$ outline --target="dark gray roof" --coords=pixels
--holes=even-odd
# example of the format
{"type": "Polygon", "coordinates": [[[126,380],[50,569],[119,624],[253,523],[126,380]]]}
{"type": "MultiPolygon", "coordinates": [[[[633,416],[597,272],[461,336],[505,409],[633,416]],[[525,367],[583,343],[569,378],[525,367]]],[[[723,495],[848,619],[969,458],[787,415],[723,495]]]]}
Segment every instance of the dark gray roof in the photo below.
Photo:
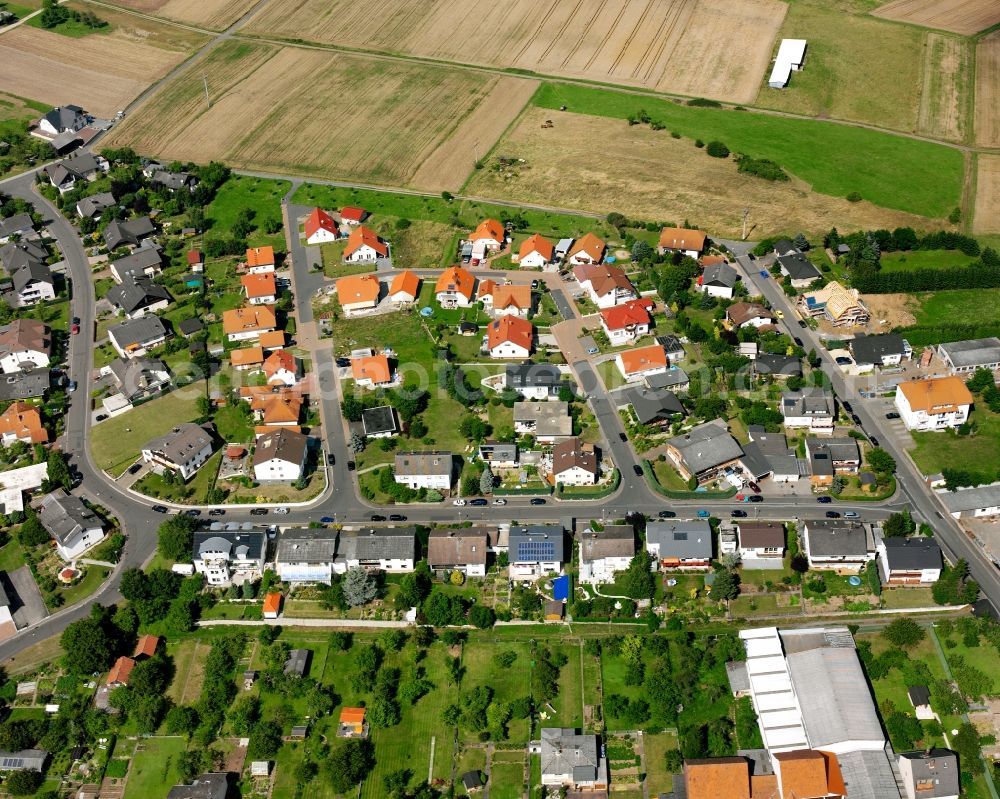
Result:
{"type": "Polygon", "coordinates": [[[841,519],[824,519],[806,521],[809,555],[816,557],[864,557],[868,551],[868,535],[864,525],[859,522],[841,519]]]}
{"type": "Polygon", "coordinates": [[[1000,505],[1000,483],[994,483],[971,488],[965,488],[954,491],[937,492],[937,495],[951,513],[965,512],[983,508],[988,508],[1000,505]]]}
{"type": "Polygon", "coordinates": [[[848,346],[857,364],[879,364],[884,356],[903,355],[905,351],[904,340],[899,334],[885,334],[870,336],[858,336],[851,341],[848,346]]]}
{"type": "Polygon", "coordinates": [[[164,362],[157,359],[139,358],[135,359],[123,358],[117,358],[109,364],[109,368],[119,389],[128,397],[144,392],[150,385],[161,383],[161,378],[157,377],[156,373],[169,373],[164,362]]]}
{"type": "Polygon", "coordinates": [[[690,471],[697,474],[743,456],[743,450],[729,432],[725,423],[720,420],[713,420],[694,427],[688,432],[670,439],[666,443],[678,450],[685,464],[690,471]]]}
{"type": "Polygon", "coordinates": [[[152,177],[151,182],[156,185],[161,185],[171,190],[176,190],[189,187],[195,185],[197,181],[194,176],[187,172],[178,172],[156,171],[152,177]]]}
{"type": "Polygon", "coordinates": [[[939,346],[939,351],[942,355],[946,354],[954,367],[968,367],[995,363],[1000,362],[1000,338],[991,337],[987,338],[944,343],[939,346]]]}
{"type": "Polygon", "coordinates": [[[518,451],[518,447],[516,443],[511,443],[487,441],[481,444],[479,450],[480,456],[485,460],[492,460],[508,462],[517,460],[518,451]]]}
{"type": "Polygon", "coordinates": [[[803,255],[797,252],[787,255],[780,256],[776,259],[781,268],[783,273],[787,274],[792,280],[799,280],[816,279],[822,276],[820,270],[803,255]]]}
{"type": "Polygon", "coordinates": [[[416,528],[412,526],[400,527],[366,528],[353,532],[345,531],[341,533],[338,543],[338,557],[342,556],[349,560],[355,559],[363,563],[368,563],[381,560],[406,559],[415,559],[417,546],[416,528]]]}
{"type": "Polygon", "coordinates": [[[785,417],[815,417],[832,416],[835,409],[834,398],[832,393],[824,389],[815,388],[798,391],[791,391],[782,393],[781,411],[785,417]]]}
{"type": "Polygon", "coordinates": [[[470,771],[462,774],[462,782],[466,790],[470,790],[483,787],[481,775],[479,771],[470,771]]]}
{"type": "Polygon", "coordinates": [[[942,797],[954,796],[960,794],[960,773],[956,753],[942,748],[934,748],[926,751],[903,753],[898,756],[908,761],[915,783],[924,783],[930,786],[915,792],[914,799],[935,799],[942,797]]]}
{"type": "Polygon", "coordinates": [[[276,561],[287,563],[311,563],[320,564],[333,562],[337,546],[337,537],[336,532],[324,529],[317,529],[300,528],[280,536],[277,546],[276,561]]]}
{"type": "Polygon", "coordinates": [[[535,427],[533,432],[537,436],[568,436],[572,434],[572,418],[569,412],[569,403],[562,401],[554,400],[527,400],[514,403],[513,418],[516,429],[517,423],[534,423],[535,427]]]}
{"type": "Polygon", "coordinates": [[[932,537],[914,537],[910,538],[894,537],[885,538],[883,542],[890,571],[902,570],[907,571],[929,569],[940,569],[942,565],[942,554],[940,548],[932,537]]]}
{"type": "Polygon", "coordinates": [[[600,532],[584,531],[580,536],[581,553],[583,562],[591,562],[610,557],[633,557],[636,551],[636,543],[635,532],[631,525],[608,525],[600,532]]]}
{"type": "Polygon", "coordinates": [[[132,346],[143,346],[166,336],[167,331],[161,320],[156,315],[146,315],[138,318],[129,320],[109,328],[108,333],[118,344],[123,349],[132,346]]]}
{"type": "Polygon", "coordinates": [[[549,388],[553,394],[557,394],[559,388],[562,384],[562,376],[558,366],[546,363],[536,363],[527,361],[519,364],[508,364],[505,371],[506,385],[516,390],[545,387],[549,388]]]}
{"type": "Polygon", "coordinates": [[[752,363],[755,373],[763,375],[802,376],[803,372],[800,359],[796,356],[791,356],[769,353],[760,353],[752,363]]]}
{"type": "Polygon", "coordinates": [[[238,530],[212,529],[208,531],[200,531],[193,534],[192,552],[195,558],[200,559],[202,551],[209,552],[219,551],[226,552],[229,560],[258,561],[262,556],[266,546],[266,532],[262,530],[238,530]]]}
{"type": "Polygon", "coordinates": [[[927,685],[916,685],[908,687],[908,694],[911,704],[915,707],[930,704],[930,693],[927,685]]]}
{"type": "Polygon", "coordinates": [[[144,277],[129,277],[119,284],[110,288],[107,293],[106,298],[114,306],[129,314],[163,301],[171,302],[173,298],[166,288],[144,277]]]}
{"type": "Polygon", "coordinates": [[[578,734],[574,729],[544,728],[541,731],[541,750],[540,754],[542,775],[561,775],[570,774],[575,783],[596,781],[599,773],[603,776],[603,762],[597,736],[592,734],[578,734]]]}
{"type": "Polygon", "coordinates": [[[43,771],[47,759],[49,755],[48,751],[37,749],[27,749],[16,752],[0,751],[0,771],[15,771],[26,770],[43,771]]]}
{"type": "Polygon", "coordinates": [[[284,674],[302,677],[306,675],[311,657],[311,650],[303,648],[297,648],[291,650],[284,666],[284,674]]]}
{"type": "Polygon", "coordinates": [[[85,218],[89,218],[101,214],[106,209],[115,205],[116,201],[112,193],[108,192],[100,192],[80,200],[77,204],[77,210],[80,215],[85,218]]]}
{"type": "Polygon", "coordinates": [[[60,488],[44,497],[39,506],[38,518],[49,534],[60,544],[65,544],[77,535],[88,530],[102,527],[100,518],[77,497],[60,488]]]}
{"type": "Polygon", "coordinates": [[[227,773],[207,773],[202,775],[190,784],[174,786],[167,794],[167,799],[225,799],[228,791],[229,778],[227,773]]]}
{"type": "Polygon", "coordinates": [[[646,523],[646,541],[659,545],[660,557],[691,558],[711,558],[713,551],[713,538],[710,523],[706,520],[659,521],[646,523]]]}
{"type": "Polygon", "coordinates": [[[0,258],[8,274],[13,274],[21,267],[35,261],[44,261],[48,255],[45,249],[33,241],[23,241],[19,242],[10,242],[0,246],[0,258]]]}
{"type": "Polygon", "coordinates": [[[6,237],[18,233],[33,229],[34,225],[30,215],[26,213],[19,213],[6,218],[0,221],[0,237],[6,237]]]}
{"type": "Polygon", "coordinates": [[[398,452],[395,457],[395,474],[406,476],[433,475],[441,476],[446,475],[451,475],[454,467],[454,458],[452,452],[442,451],[420,451],[418,452],[398,452]]]}
{"type": "Polygon", "coordinates": [[[303,463],[309,443],[309,437],[295,430],[279,429],[272,432],[266,433],[257,438],[253,458],[253,465],[257,466],[270,460],[275,459],[298,465],[303,463]]]}
{"type": "Polygon", "coordinates": [[[381,433],[394,433],[400,431],[395,409],[391,406],[385,405],[366,409],[362,412],[362,421],[364,429],[366,435],[373,435],[381,433]]]}
{"type": "Polygon", "coordinates": [[[678,367],[670,367],[664,372],[647,376],[644,381],[649,389],[658,390],[669,389],[687,384],[689,380],[687,373],[682,369],[678,367]]]}
{"type": "Polygon", "coordinates": [[[860,461],[860,452],[857,440],[848,436],[840,436],[820,439],[813,437],[807,438],[807,449],[811,456],[818,454],[826,454],[831,461],[860,461]]]}
{"type": "Polygon", "coordinates": [[[185,336],[190,336],[204,329],[204,324],[199,318],[189,318],[179,322],[178,327],[181,334],[185,336]]]}
{"type": "Polygon", "coordinates": [[[564,536],[563,527],[556,525],[532,525],[510,527],[508,539],[508,561],[521,563],[564,562],[564,536]]]}
{"type": "Polygon", "coordinates": [[[659,391],[643,388],[632,388],[627,391],[626,395],[640,424],[647,424],[651,422],[667,419],[676,414],[687,415],[684,406],[673,392],[663,390],[659,391]]]}
{"type": "Polygon", "coordinates": [[[103,234],[105,242],[110,251],[122,245],[129,245],[136,246],[145,237],[155,232],[155,228],[149,217],[145,216],[125,221],[113,220],[105,229],[103,234]]]}
{"type": "Polygon", "coordinates": [[[667,354],[684,351],[683,346],[678,337],[671,335],[663,335],[655,337],[656,342],[662,346],[667,354]]]}
{"type": "MultiPolygon", "coordinates": [[[[873,751],[869,750],[847,752],[837,755],[845,785],[850,785],[849,791],[851,799],[900,799],[900,794],[894,773],[884,750],[873,751]]],[[[850,687],[845,690],[851,691],[850,687]]]]}
{"type": "Polygon", "coordinates": [[[50,285],[54,284],[51,270],[47,265],[38,261],[31,260],[13,273],[12,280],[14,289],[18,294],[34,283],[45,283],[50,285]]]}
{"type": "Polygon", "coordinates": [[[774,244],[773,248],[775,253],[780,256],[784,256],[792,253],[796,253],[800,252],[789,239],[779,239],[774,244]]]}
{"type": "Polygon", "coordinates": [[[755,443],[764,454],[770,456],[776,456],[787,455],[789,452],[786,436],[782,433],[766,433],[762,427],[760,430],[752,429],[749,432],[751,441],[755,443]]]}
{"type": "Polygon", "coordinates": [[[139,276],[144,275],[147,269],[158,267],[162,264],[162,258],[159,252],[151,247],[141,247],[129,255],[115,261],[111,264],[113,271],[117,273],[120,279],[125,280],[129,275],[139,276]]]}
{"type": "Polygon", "coordinates": [[[29,372],[21,372],[6,374],[0,374],[0,401],[5,401],[34,398],[43,396],[49,390],[51,375],[49,369],[36,369],[29,372]]]}
{"type": "Polygon", "coordinates": [[[56,107],[45,114],[43,118],[51,124],[53,128],[60,132],[66,130],[76,127],[79,123],[79,118],[84,115],[83,108],[73,104],[68,105],[56,107]]]}
{"type": "Polygon", "coordinates": [[[760,479],[771,473],[772,469],[771,463],[767,455],[764,453],[756,442],[752,441],[742,446],[743,452],[741,462],[746,470],[752,474],[756,479],[760,479]]]}
{"type": "Polygon", "coordinates": [[[187,421],[176,426],[165,434],[149,441],[143,448],[158,454],[171,463],[180,464],[186,463],[190,457],[201,451],[206,446],[212,443],[213,437],[210,431],[203,426],[187,421]]]}
{"type": "Polygon", "coordinates": [[[703,270],[702,279],[702,285],[724,286],[731,289],[738,281],[738,274],[732,267],[725,263],[720,263],[708,266],[703,270]]]}
{"type": "Polygon", "coordinates": [[[741,693],[750,693],[751,687],[747,666],[745,661],[730,661],[726,663],[727,675],[731,690],[734,694],[741,693]]]}

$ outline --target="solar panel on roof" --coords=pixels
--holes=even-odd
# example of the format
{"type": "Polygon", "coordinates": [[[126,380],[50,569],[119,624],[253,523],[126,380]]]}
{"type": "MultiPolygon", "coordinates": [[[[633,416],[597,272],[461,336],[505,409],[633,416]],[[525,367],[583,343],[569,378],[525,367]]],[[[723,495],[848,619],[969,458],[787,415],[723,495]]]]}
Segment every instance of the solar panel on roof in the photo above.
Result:
{"type": "Polygon", "coordinates": [[[518,545],[519,560],[529,560],[533,559],[542,560],[553,560],[555,556],[555,542],[547,541],[539,542],[523,542],[518,545]]]}
{"type": "Polygon", "coordinates": [[[675,541],[684,541],[688,540],[688,534],[685,532],[674,532],[673,536],[675,541]]]}

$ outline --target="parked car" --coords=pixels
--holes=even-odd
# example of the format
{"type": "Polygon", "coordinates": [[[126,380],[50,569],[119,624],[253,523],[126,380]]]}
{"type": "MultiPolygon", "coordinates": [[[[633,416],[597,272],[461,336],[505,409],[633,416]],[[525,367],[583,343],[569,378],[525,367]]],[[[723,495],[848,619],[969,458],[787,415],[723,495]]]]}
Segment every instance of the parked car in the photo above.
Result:
{"type": "Polygon", "coordinates": [[[852,361],[849,357],[844,356],[840,356],[835,359],[836,364],[842,366],[846,366],[851,365],[852,361]]]}
{"type": "Polygon", "coordinates": [[[759,274],[761,278],[767,279],[769,277],[769,273],[765,270],[760,270],[759,274]]]}
{"type": "Polygon", "coordinates": [[[830,510],[826,512],[825,516],[832,519],[836,518],[840,518],[841,514],[836,511],[830,510]]]}
{"type": "Polygon", "coordinates": [[[730,515],[734,518],[743,518],[747,516],[746,511],[740,510],[732,510],[730,515]]]}
{"type": "Polygon", "coordinates": [[[406,521],[407,517],[405,515],[397,514],[389,514],[389,521],[399,522],[406,521]]]}
{"type": "Polygon", "coordinates": [[[632,468],[635,475],[640,477],[644,474],[641,466],[635,463],[632,468]]]}
{"type": "Polygon", "coordinates": [[[543,498],[539,497],[535,497],[530,500],[530,505],[535,506],[545,505],[547,501],[543,498]]]}
{"type": "Polygon", "coordinates": [[[224,509],[218,508],[214,508],[209,511],[209,516],[224,516],[226,512],[224,509]]]}
{"type": "Polygon", "coordinates": [[[326,524],[330,524],[335,523],[335,519],[333,517],[325,516],[320,518],[321,523],[326,524]]]}
{"type": "Polygon", "coordinates": [[[816,498],[816,502],[823,504],[828,504],[832,502],[832,498],[829,496],[820,496],[816,498]]]}
{"type": "Polygon", "coordinates": [[[531,289],[536,290],[540,287],[540,283],[538,279],[533,279],[531,282],[531,289]]]}
{"type": "Polygon", "coordinates": [[[466,504],[466,500],[462,499],[457,499],[453,501],[453,505],[458,506],[465,506],[466,504]]]}
{"type": "Polygon", "coordinates": [[[75,380],[71,380],[68,384],[67,391],[70,392],[75,392],[77,388],[78,384],[75,380]]]}
{"type": "Polygon", "coordinates": [[[751,503],[760,503],[764,501],[764,498],[760,495],[752,495],[747,497],[747,501],[751,503]]]}
{"type": "Polygon", "coordinates": [[[798,337],[794,337],[793,340],[796,345],[801,347],[804,345],[803,344],[802,340],[798,337]]]}
{"type": "Polygon", "coordinates": [[[628,438],[626,434],[624,433],[619,433],[619,437],[622,442],[627,442],[628,438]]]}
{"type": "Polygon", "coordinates": [[[859,513],[855,511],[847,511],[842,515],[846,518],[859,518],[859,513]]]}
{"type": "Polygon", "coordinates": [[[196,509],[189,509],[184,511],[185,515],[189,516],[193,518],[201,517],[201,511],[196,509]]]}
{"type": "Polygon", "coordinates": [[[879,441],[878,439],[872,436],[869,436],[869,440],[872,446],[872,447],[877,448],[880,446],[879,441]]]}
{"type": "Polygon", "coordinates": [[[807,326],[806,322],[804,320],[800,319],[796,322],[800,328],[806,328],[807,326]]]}
{"type": "Polygon", "coordinates": [[[591,347],[590,346],[587,350],[588,354],[594,355],[599,353],[599,348],[595,346],[591,347]]]}
{"type": "Polygon", "coordinates": [[[472,506],[484,506],[488,505],[488,501],[484,498],[477,498],[470,500],[468,504],[472,506]]]}
{"type": "Polygon", "coordinates": [[[336,366],[342,368],[348,367],[352,364],[349,358],[340,357],[335,360],[336,366]]]}
{"type": "Polygon", "coordinates": [[[168,507],[158,504],[154,504],[151,508],[154,512],[165,514],[168,512],[168,507]]]}
{"type": "Polygon", "coordinates": [[[761,491],[759,485],[754,482],[750,481],[748,485],[754,493],[760,493],[761,491]]]}
{"type": "Polygon", "coordinates": [[[348,464],[347,465],[348,471],[354,471],[356,467],[355,461],[351,460],[346,463],[348,464]]]}
{"type": "Polygon", "coordinates": [[[274,511],[276,514],[285,515],[289,513],[289,508],[284,506],[280,506],[282,507],[275,508],[274,511]]]}
{"type": "Polygon", "coordinates": [[[80,326],[78,321],[74,321],[71,325],[71,335],[75,335],[79,334],[80,330],[80,326]]]}
{"type": "Polygon", "coordinates": [[[884,415],[887,420],[895,420],[901,418],[899,412],[889,412],[884,415]]]}
{"type": "Polygon", "coordinates": [[[502,498],[498,498],[493,500],[493,505],[498,506],[503,506],[507,504],[507,500],[502,498]]]}
{"type": "Polygon", "coordinates": [[[707,510],[702,509],[697,512],[697,516],[700,518],[709,518],[711,513],[707,510]]]}
{"type": "Polygon", "coordinates": [[[136,463],[129,467],[128,472],[131,476],[137,473],[142,469],[143,463],[136,463]]]}
{"type": "Polygon", "coordinates": [[[784,319],[784,312],[780,309],[776,309],[775,311],[775,315],[776,315],[778,319],[784,319]]]}
{"type": "Polygon", "coordinates": [[[268,515],[268,508],[253,508],[250,512],[251,515],[258,516],[264,516],[268,515]]]}
{"type": "Polygon", "coordinates": [[[382,515],[376,514],[372,514],[369,519],[373,522],[381,522],[386,521],[386,517],[382,515]]]}
{"type": "Polygon", "coordinates": [[[335,457],[333,454],[329,454],[331,455],[328,455],[328,462],[331,466],[335,464],[335,457]]]}
{"type": "Polygon", "coordinates": [[[108,414],[98,414],[95,418],[95,422],[100,422],[105,420],[109,418],[108,414]]]}
{"type": "Polygon", "coordinates": [[[676,518],[676,513],[672,511],[666,510],[662,510],[657,513],[658,518],[676,518]]]}
{"type": "MultiPolygon", "coordinates": [[[[853,414],[853,409],[850,403],[846,400],[842,402],[843,409],[849,414],[853,414]]],[[[840,360],[838,357],[838,363],[840,360]]],[[[848,361],[849,363],[849,358],[848,361]]]]}

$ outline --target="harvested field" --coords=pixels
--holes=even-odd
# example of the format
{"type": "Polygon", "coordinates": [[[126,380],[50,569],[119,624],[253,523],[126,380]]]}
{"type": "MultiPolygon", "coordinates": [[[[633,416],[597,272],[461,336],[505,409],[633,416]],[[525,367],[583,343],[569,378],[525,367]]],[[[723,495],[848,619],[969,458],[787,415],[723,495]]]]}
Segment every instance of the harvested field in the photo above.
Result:
{"type": "Polygon", "coordinates": [[[577,0],[505,0],[481,5],[469,0],[374,0],[363,5],[347,0],[298,0],[294,7],[271,2],[250,23],[246,31],[378,51],[400,52],[434,59],[529,70],[543,74],[562,75],[744,103],[752,100],[786,10],[785,3],[769,0],[606,0],[588,3],[577,0]]]}
{"type": "Polygon", "coordinates": [[[976,198],[973,228],[974,233],[1000,233],[1000,156],[979,154],[978,159],[978,172],[976,188],[976,198]]]}
{"type": "Polygon", "coordinates": [[[872,320],[876,322],[887,321],[886,329],[910,326],[916,324],[916,314],[920,309],[921,302],[915,295],[902,293],[895,294],[879,294],[865,295],[863,299],[870,311],[872,320]]]}
{"type": "Polygon", "coordinates": [[[101,16],[114,24],[111,33],[69,39],[59,34],[24,25],[0,35],[0,89],[53,105],[76,103],[98,116],[112,116],[154,81],[160,78],[207,38],[187,31],[177,32],[168,26],[125,14],[101,10],[101,16]]]}
{"type": "Polygon", "coordinates": [[[223,30],[238,20],[254,6],[256,0],[113,0],[114,4],[137,11],[150,14],[172,20],[215,30],[223,30]]]}
{"type": "Polygon", "coordinates": [[[930,33],[927,37],[924,62],[924,68],[917,127],[920,133],[944,139],[964,140],[970,114],[971,92],[969,77],[972,66],[972,48],[967,40],[946,34],[930,33]]]}
{"type": "Polygon", "coordinates": [[[860,121],[901,131],[914,131],[917,123],[925,31],[915,27],[896,24],[877,18],[796,2],[789,9],[778,38],[805,38],[809,44],[803,70],[792,73],[788,87],[774,90],[767,85],[768,71],[762,72],[756,104],[762,107],[815,116],[860,121]]]}
{"type": "Polygon", "coordinates": [[[676,139],[643,126],[630,127],[618,120],[568,113],[557,115],[553,129],[540,129],[540,123],[553,112],[532,108],[497,146],[495,151],[527,162],[520,167],[498,169],[494,159],[475,174],[466,189],[467,193],[526,202],[545,203],[594,212],[614,210],[636,218],[680,222],[686,219],[723,237],[739,236],[742,208],[750,206],[751,239],[793,229],[808,232],[828,231],[832,224],[844,229],[912,226],[917,229],[933,229],[941,223],[923,217],[879,208],[867,202],[855,203],[811,191],[801,180],[775,184],[738,173],[734,161],[711,158],[694,148],[690,139],[676,139]]]}
{"type": "Polygon", "coordinates": [[[976,115],[975,122],[976,140],[979,145],[989,147],[1000,147],[1000,115],[997,111],[1000,106],[1000,30],[979,41],[977,48],[976,89],[976,115]]]}
{"type": "Polygon", "coordinates": [[[995,0],[894,0],[872,11],[873,15],[926,27],[941,29],[964,35],[971,35],[988,28],[1000,22],[1000,7],[995,0]]]}
{"type": "Polygon", "coordinates": [[[457,189],[473,169],[475,142],[484,151],[518,113],[535,89],[536,82],[513,77],[483,75],[468,71],[335,54],[328,52],[231,41],[221,45],[205,60],[203,68],[179,77],[112,133],[109,142],[160,157],[205,162],[214,158],[241,167],[373,183],[435,189],[457,189]],[[212,107],[206,109],[201,74],[208,73],[212,107]],[[421,169],[429,158],[434,168],[421,169]]]}

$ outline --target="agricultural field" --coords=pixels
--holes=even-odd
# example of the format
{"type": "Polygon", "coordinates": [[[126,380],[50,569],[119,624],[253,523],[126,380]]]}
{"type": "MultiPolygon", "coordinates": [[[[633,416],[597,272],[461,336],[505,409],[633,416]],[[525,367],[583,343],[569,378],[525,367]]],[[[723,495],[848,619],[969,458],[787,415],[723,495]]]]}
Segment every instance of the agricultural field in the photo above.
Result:
{"type": "Polygon", "coordinates": [[[976,186],[976,197],[973,229],[974,233],[995,233],[1000,232],[1000,156],[978,154],[978,174],[976,186]]]}
{"type": "Polygon", "coordinates": [[[571,0],[504,0],[484,6],[467,0],[443,0],[431,4],[418,0],[382,0],[362,5],[343,0],[304,0],[291,9],[272,2],[247,25],[247,32],[291,38],[307,37],[312,41],[366,50],[400,53],[444,61],[471,63],[612,83],[737,102],[751,101],[787,6],[774,0],[606,0],[600,3],[582,3],[571,0]],[[382,20],[384,24],[370,25],[372,19],[382,20]]]}
{"type": "Polygon", "coordinates": [[[305,49],[232,41],[220,45],[207,58],[202,69],[183,75],[165,87],[143,109],[114,131],[108,141],[159,157],[193,161],[223,160],[232,166],[434,190],[457,189],[474,167],[479,147],[485,150],[516,116],[537,86],[534,81],[504,76],[485,77],[470,71],[365,58],[305,49]],[[210,106],[206,106],[201,73],[209,75],[210,106]],[[187,121],[180,129],[170,123],[180,117],[187,121]]]}
{"type": "Polygon", "coordinates": [[[881,255],[880,262],[881,269],[887,271],[900,271],[920,269],[934,269],[964,267],[975,261],[976,257],[967,255],[957,250],[916,250],[912,251],[887,252],[881,255]]]}
{"type": "Polygon", "coordinates": [[[821,117],[831,117],[866,122],[882,127],[907,131],[914,131],[920,98],[923,43],[927,33],[918,28],[829,8],[827,4],[796,2],[790,6],[778,38],[805,38],[809,43],[804,68],[794,73],[785,89],[771,89],[767,84],[768,70],[760,74],[761,86],[755,103],[762,107],[821,117]]]}
{"type": "Polygon", "coordinates": [[[114,4],[139,12],[213,30],[222,30],[236,22],[253,8],[256,0],[191,0],[115,0],[114,4]]]}
{"type": "MultiPolygon", "coordinates": [[[[160,78],[208,38],[201,34],[102,7],[99,16],[109,23],[110,31],[70,39],[57,33],[24,25],[0,35],[0,63],[5,64],[0,76],[0,89],[52,105],[76,103],[97,116],[111,117],[154,81],[160,78]]],[[[84,9],[83,5],[71,3],[69,7],[84,9]]]]}
{"type": "Polygon", "coordinates": [[[971,114],[972,90],[969,79],[973,66],[973,49],[969,40],[941,33],[929,33],[926,38],[922,83],[916,129],[922,134],[938,138],[961,141],[965,139],[968,132],[971,114]]]}
{"type": "MultiPolygon", "coordinates": [[[[614,210],[634,218],[681,222],[685,220],[710,229],[723,238],[739,236],[743,208],[749,206],[753,238],[793,229],[819,233],[834,224],[847,229],[910,226],[920,229],[937,227],[934,222],[924,217],[880,208],[866,202],[853,203],[812,190],[804,180],[772,183],[738,172],[734,161],[712,158],[695,148],[691,138],[673,139],[669,133],[598,116],[563,113],[554,118],[555,127],[541,131],[539,123],[553,114],[546,109],[535,109],[527,113],[494,150],[506,156],[523,159],[527,163],[508,169],[490,159],[484,169],[476,171],[466,190],[477,195],[501,197],[520,202],[545,203],[600,213],[614,210]]],[[[735,122],[749,118],[733,114],[735,122]]]]}
{"type": "Polygon", "coordinates": [[[971,35],[988,28],[1000,22],[1000,8],[994,0],[893,0],[871,12],[877,16],[917,25],[945,30],[964,35],[971,35]]]}
{"type": "Polygon", "coordinates": [[[975,130],[977,144],[986,147],[1000,147],[1000,115],[996,112],[1000,104],[1000,30],[980,40],[977,46],[976,67],[976,107],[975,130]]]}

